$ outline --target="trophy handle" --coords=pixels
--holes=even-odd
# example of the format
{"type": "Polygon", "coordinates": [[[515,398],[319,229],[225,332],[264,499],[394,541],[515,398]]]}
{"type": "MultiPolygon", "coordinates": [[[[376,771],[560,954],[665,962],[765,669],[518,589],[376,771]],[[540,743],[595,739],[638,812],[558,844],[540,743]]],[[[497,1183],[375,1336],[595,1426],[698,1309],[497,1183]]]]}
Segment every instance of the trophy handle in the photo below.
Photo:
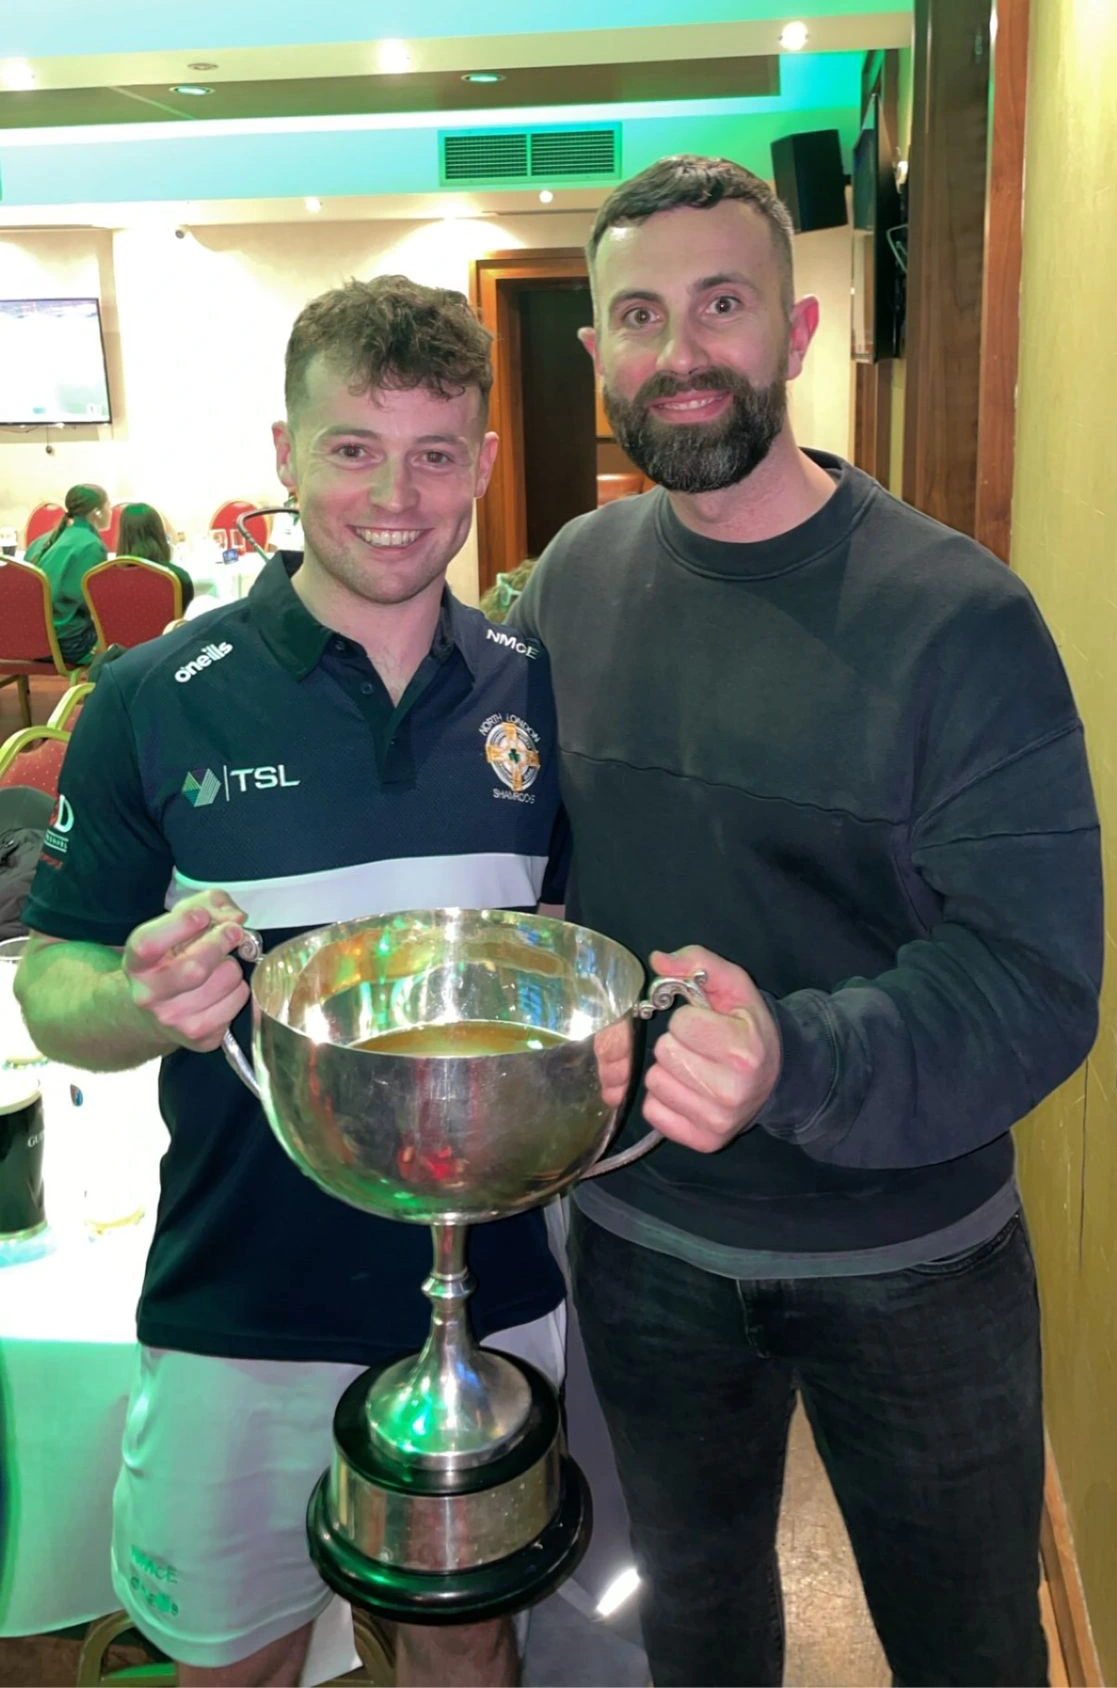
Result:
{"type": "MultiPolygon", "coordinates": [[[[222,1049],[229,1064],[257,1100],[261,1099],[260,1089],[249,1057],[242,1051],[229,1027],[222,1038],[222,1049]]],[[[252,964],[259,960],[263,952],[263,944],[259,934],[245,926],[235,952],[245,963],[252,964]]]]}
{"type": "MultiPolygon", "coordinates": [[[[632,1011],[634,1018],[649,1019],[656,1013],[668,1009],[680,995],[694,1005],[708,1008],[710,1004],[703,987],[707,978],[705,970],[699,970],[687,978],[655,977],[650,984],[647,996],[636,1004],[632,1011]]],[[[628,1149],[600,1160],[581,1174],[580,1181],[615,1171],[635,1162],[657,1146],[662,1140],[661,1133],[653,1129],[628,1149]]]]}

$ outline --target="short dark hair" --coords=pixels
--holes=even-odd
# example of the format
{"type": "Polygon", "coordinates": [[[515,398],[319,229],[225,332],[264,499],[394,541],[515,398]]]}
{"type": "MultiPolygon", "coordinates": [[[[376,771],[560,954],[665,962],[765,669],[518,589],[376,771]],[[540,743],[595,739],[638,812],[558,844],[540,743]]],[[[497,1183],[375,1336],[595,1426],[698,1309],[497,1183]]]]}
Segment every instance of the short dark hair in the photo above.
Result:
{"type": "Polygon", "coordinates": [[[785,311],[789,313],[794,300],[792,241],[793,223],[787,208],[764,180],[732,160],[694,155],[675,155],[661,159],[615,189],[598,211],[586,248],[587,265],[592,276],[594,259],[606,231],[617,225],[642,222],[655,214],[682,207],[706,209],[726,200],[738,200],[751,205],[768,221],[781,280],[781,295],[785,311]]]}
{"type": "Polygon", "coordinates": [[[352,378],[352,391],[365,392],[379,386],[407,389],[423,386],[444,397],[457,396],[470,386],[479,388],[485,415],[492,382],[491,335],[478,320],[465,296],[454,290],[424,286],[399,275],[387,275],[366,282],[354,279],[308,302],[295,321],[286,349],[285,396],[289,415],[304,397],[307,367],[319,355],[352,378]]]}

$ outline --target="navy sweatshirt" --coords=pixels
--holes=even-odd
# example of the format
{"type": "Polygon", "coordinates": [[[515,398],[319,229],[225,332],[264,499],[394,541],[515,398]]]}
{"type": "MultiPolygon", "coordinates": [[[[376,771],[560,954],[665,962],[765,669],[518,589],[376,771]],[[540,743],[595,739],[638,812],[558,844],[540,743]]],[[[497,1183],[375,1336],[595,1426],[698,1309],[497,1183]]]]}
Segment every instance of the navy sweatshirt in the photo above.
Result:
{"type": "MultiPolygon", "coordinates": [[[[837,482],[828,504],[795,530],[756,544],[714,542],[683,526],[662,490],[620,501],[571,523],[553,540],[510,619],[547,647],[556,689],[563,789],[576,847],[567,916],[613,936],[646,960],[651,950],[699,943],[743,966],[768,998],[782,1038],[782,1075],[756,1123],[710,1157],[672,1144],[578,1194],[585,1213],[636,1239],[727,1272],[885,1270],[977,1241],[1015,1205],[1010,1128],[1084,1059],[1095,1036],[1103,941],[1099,833],[1079,720],[1056,648],[1025,586],[990,553],[896,500],[840,459],[812,453],[837,482]]],[[[621,1142],[643,1130],[636,1094],[621,1142]]],[[[648,1028],[647,1057],[667,1018],[648,1028]]]]}

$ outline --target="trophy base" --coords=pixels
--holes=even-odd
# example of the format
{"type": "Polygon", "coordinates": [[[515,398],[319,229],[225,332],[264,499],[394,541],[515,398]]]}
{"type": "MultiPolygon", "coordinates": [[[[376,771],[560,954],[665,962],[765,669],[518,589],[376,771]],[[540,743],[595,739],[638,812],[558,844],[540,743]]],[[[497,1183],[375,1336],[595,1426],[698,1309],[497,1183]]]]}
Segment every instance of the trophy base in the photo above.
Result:
{"type": "Polygon", "coordinates": [[[334,1462],[316,1486],[308,1508],[307,1529],[311,1556],[324,1581],[356,1606],[395,1621],[432,1624],[479,1621],[520,1609],[548,1595],[574,1570],[588,1545],[591,1526],[590,1494],[581,1472],[563,1451],[558,1407],[552,1387],[531,1367],[515,1359],[531,1390],[531,1403],[526,1424],[516,1444],[490,1462],[449,1473],[427,1471],[404,1458],[390,1459],[372,1440],[362,1408],[379,1372],[364,1373],[343,1395],[334,1418],[334,1462]]]}

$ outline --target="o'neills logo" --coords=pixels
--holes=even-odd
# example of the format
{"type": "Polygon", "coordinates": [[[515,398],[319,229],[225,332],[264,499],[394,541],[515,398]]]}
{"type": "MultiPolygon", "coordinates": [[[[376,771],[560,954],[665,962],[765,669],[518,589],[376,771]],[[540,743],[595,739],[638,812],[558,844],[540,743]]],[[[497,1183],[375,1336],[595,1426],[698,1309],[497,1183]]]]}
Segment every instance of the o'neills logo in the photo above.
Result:
{"type": "Polygon", "coordinates": [[[175,678],[178,683],[186,683],[200,671],[219,661],[232,652],[232,643],[223,642],[219,644],[206,644],[200,654],[175,671],[175,678]]]}

